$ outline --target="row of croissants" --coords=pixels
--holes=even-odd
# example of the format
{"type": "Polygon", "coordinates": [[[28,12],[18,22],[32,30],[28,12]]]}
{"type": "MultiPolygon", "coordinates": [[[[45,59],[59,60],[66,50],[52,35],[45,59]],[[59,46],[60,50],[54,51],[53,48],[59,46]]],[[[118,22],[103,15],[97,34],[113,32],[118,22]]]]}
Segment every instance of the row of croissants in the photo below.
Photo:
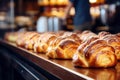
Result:
{"type": "Polygon", "coordinates": [[[41,53],[45,54],[48,58],[57,59],[71,59],[74,66],[77,67],[81,67],[88,68],[92,67],[99,68],[103,68],[114,67],[120,59],[120,33],[114,34],[112,34],[108,32],[102,31],[97,34],[96,34],[91,31],[86,30],[82,32],[70,32],[66,31],[50,32],[39,33],[37,32],[28,32],[30,31],[24,32],[7,32],[4,37],[5,37],[5,40],[12,42],[13,42],[18,46],[22,47],[29,50],[32,50],[37,53],[41,53]]]}

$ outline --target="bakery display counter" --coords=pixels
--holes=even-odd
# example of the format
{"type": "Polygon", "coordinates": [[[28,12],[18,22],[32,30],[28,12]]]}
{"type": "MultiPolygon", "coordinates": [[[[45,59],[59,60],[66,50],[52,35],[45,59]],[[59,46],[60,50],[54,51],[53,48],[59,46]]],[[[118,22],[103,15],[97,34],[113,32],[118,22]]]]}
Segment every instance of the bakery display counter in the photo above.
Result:
{"type": "Polygon", "coordinates": [[[53,75],[59,79],[66,80],[87,80],[85,79],[90,80],[119,80],[120,78],[120,62],[118,62],[116,66],[114,67],[116,68],[108,68],[104,69],[98,68],[100,69],[96,68],[97,69],[93,68],[88,68],[90,69],[86,68],[74,67],[72,63],[72,60],[68,60],[54,59],[50,59],[46,56],[44,56],[46,55],[41,53],[37,54],[39,53],[34,53],[33,51],[27,50],[23,48],[19,47],[12,43],[2,40],[0,40],[0,45],[5,47],[5,48],[9,49],[13,51],[20,56],[21,56],[28,60],[40,68],[48,72],[53,75]]]}

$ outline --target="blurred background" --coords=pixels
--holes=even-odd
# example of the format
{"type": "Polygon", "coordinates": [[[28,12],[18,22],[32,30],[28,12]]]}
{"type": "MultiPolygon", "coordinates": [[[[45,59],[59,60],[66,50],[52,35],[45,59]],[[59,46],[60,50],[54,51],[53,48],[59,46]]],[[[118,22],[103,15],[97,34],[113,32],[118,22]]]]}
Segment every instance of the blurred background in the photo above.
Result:
{"type": "MultiPolygon", "coordinates": [[[[37,32],[44,31],[56,31],[63,30],[72,31],[74,26],[73,25],[73,17],[75,13],[74,8],[71,9],[70,14],[70,15],[66,21],[67,22],[62,22],[61,18],[64,14],[65,7],[67,6],[68,2],[68,0],[0,0],[0,37],[3,37],[4,33],[8,31],[39,31],[37,32]]],[[[89,0],[89,1],[91,5],[90,12],[94,22],[94,24],[91,30],[92,31],[96,33],[100,32],[101,31],[108,31],[112,33],[116,33],[120,32],[120,0],[89,0]]]]}

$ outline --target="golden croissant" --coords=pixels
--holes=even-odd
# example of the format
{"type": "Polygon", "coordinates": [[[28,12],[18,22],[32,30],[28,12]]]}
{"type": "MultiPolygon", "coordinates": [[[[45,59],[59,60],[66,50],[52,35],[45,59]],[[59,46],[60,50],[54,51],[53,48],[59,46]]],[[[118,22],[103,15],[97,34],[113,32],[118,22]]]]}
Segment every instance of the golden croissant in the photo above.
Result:
{"type": "Polygon", "coordinates": [[[86,68],[90,67],[103,68],[112,67],[116,65],[117,61],[115,54],[115,52],[114,48],[106,44],[108,43],[104,40],[97,39],[95,40],[94,40],[88,44],[87,42],[84,43],[79,46],[77,50],[73,56],[73,62],[74,66],[84,67],[86,68]]]}

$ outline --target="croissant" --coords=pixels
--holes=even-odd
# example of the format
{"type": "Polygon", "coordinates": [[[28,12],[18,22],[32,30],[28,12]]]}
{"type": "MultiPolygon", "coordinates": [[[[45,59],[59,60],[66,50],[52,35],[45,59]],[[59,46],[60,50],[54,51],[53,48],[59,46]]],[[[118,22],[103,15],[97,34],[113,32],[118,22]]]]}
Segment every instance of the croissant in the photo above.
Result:
{"type": "Polygon", "coordinates": [[[24,32],[22,33],[18,36],[18,37],[16,41],[16,43],[18,46],[25,47],[25,43],[33,37],[39,33],[35,32],[24,32]]]}
{"type": "Polygon", "coordinates": [[[47,51],[47,49],[50,43],[52,43],[53,40],[57,37],[54,33],[46,32],[47,33],[42,33],[38,39],[34,44],[34,52],[42,53],[46,53],[47,51]]]}
{"type": "Polygon", "coordinates": [[[86,30],[82,32],[80,36],[79,36],[82,41],[83,42],[84,42],[91,38],[92,37],[97,37],[99,36],[94,33],[88,30],[86,30]]]}
{"type": "Polygon", "coordinates": [[[107,35],[112,34],[110,32],[102,31],[98,33],[99,38],[101,38],[107,35]]]}
{"type": "Polygon", "coordinates": [[[106,43],[111,46],[115,49],[115,55],[116,55],[118,60],[120,60],[120,41],[119,37],[113,34],[108,34],[110,35],[106,35],[100,38],[102,39],[108,42],[106,43]]]}
{"type": "Polygon", "coordinates": [[[117,33],[116,35],[120,40],[120,33],[117,33]]]}
{"type": "Polygon", "coordinates": [[[29,50],[33,50],[34,46],[35,43],[40,36],[42,34],[37,34],[34,36],[29,40],[25,41],[25,48],[29,50]]]}
{"type": "Polygon", "coordinates": [[[66,32],[62,35],[58,37],[60,37],[64,39],[67,38],[73,39],[78,42],[81,43],[82,41],[79,36],[79,34],[72,32],[66,32]]]}
{"type": "Polygon", "coordinates": [[[18,34],[20,34],[20,32],[7,32],[6,34],[5,32],[4,39],[6,40],[10,42],[11,42],[15,43],[18,37],[18,34]]]}
{"type": "Polygon", "coordinates": [[[64,59],[72,59],[74,53],[79,45],[79,43],[72,39],[64,38],[66,39],[61,38],[57,38],[51,47],[49,47],[47,52],[46,55],[50,58],[64,59]]]}
{"type": "Polygon", "coordinates": [[[76,33],[69,32],[65,32],[64,34],[58,37],[52,42],[48,48],[46,55],[50,58],[66,59],[72,59],[72,57],[77,48],[81,43],[82,42],[79,37],[76,33]]]}
{"type": "Polygon", "coordinates": [[[91,67],[102,68],[112,67],[116,65],[117,61],[115,54],[115,52],[114,48],[106,44],[108,43],[104,40],[96,39],[92,41],[88,44],[87,43],[87,42],[81,44],[78,48],[73,56],[73,62],[74,66],[82,67],[87,68],[91,67]]]}

